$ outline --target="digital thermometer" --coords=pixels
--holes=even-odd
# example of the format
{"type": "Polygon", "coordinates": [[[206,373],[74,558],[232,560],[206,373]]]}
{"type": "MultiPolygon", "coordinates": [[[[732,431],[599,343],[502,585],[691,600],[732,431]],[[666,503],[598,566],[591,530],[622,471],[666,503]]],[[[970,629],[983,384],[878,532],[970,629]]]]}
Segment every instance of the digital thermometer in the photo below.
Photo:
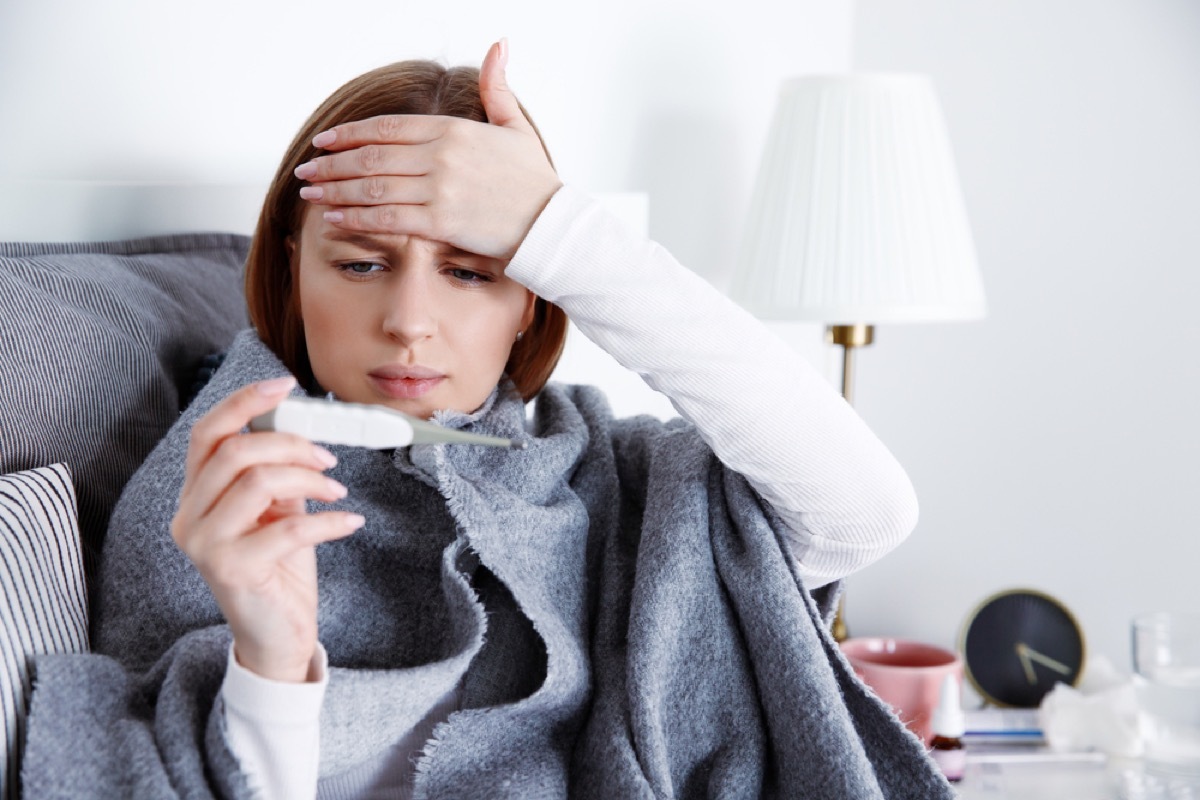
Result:
{"type": "Polygon", "coordinates": [[[453,443],[524,449],[526,443],[503,438],[480,435],[446,428],[383,406],[294,397],[285,399],[273,410],[252,419],[249,426],[252,431],[277,431],[297,434],[312,441],[377,449],[389,449],[418,444],[453,443]]]}

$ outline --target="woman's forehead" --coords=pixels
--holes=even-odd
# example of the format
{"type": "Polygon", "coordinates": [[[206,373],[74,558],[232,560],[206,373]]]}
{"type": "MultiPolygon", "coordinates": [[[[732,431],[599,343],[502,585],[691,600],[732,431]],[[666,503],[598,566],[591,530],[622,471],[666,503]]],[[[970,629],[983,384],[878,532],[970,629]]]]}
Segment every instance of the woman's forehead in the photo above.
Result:
{"type": "Polygon", "coordinates": [[[333,224],[324,219],[321,206],[310,205],[302,216],[300,238],[316,244],[341,243],[354,245],[364,249],[391,251],[403,250],[412,245],[440,253],[470,255],[447,243],[404,234],[394,234],[348,230],[333,224]]]}

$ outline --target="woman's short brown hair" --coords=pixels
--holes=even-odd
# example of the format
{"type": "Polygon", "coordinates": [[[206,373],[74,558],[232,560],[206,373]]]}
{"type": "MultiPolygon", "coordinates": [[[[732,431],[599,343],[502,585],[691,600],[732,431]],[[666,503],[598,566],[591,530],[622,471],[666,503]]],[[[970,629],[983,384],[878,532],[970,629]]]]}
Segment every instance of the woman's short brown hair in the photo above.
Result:
{"type": "MultiPolygon", "coordinates": [[[[479,69],[468,67],[447,68],[432,61],[416,60],[395,63],[363,74],[340,87],[309,117],[290,145],[269,188],[250,247],[245,276],[245,291],[251,322],[262,339],[304,386],[314,383],[289,256],[288,239],[299,232],[306,205],[298,195],[304,182],[294,176],[294,169],[322,153],[310,143],[316,134],[339,124],[387,114],[445,115],[484,122],[488,120],[479,94],[479,69]]],[[[525,401],[540,392],[561,356],[567,329],[567,317],[560,308],[539,297],[536,301],[533,321],[512,348],[505,371],[525,401]]]]}

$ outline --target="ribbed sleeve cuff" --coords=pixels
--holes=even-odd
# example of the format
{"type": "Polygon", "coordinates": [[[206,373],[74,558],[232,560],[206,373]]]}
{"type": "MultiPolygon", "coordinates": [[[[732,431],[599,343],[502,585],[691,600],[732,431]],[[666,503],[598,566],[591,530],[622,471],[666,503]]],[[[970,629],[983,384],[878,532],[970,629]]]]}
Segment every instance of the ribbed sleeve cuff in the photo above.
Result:
{"type": "Polygon", "coordinates": [[[327,654],[323,646],[318,643],[309,674],[319,677],[315,681],[303,683],[282,682],[266,679],[242,667],[236,660],[232,643],[229,649],[226,674],[222,688],[222,696],[227,709],[246,719],[267,725],[299,725],[318,723],[328,681],[327,654]]]}

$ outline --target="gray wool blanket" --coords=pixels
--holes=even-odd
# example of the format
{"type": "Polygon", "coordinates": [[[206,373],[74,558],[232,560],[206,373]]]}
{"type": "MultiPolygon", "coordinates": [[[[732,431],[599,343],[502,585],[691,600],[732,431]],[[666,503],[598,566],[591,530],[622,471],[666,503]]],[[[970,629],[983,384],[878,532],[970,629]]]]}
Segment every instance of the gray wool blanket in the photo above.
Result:
{"type": "MultiPolygon", "coordinates": [[[[526,440],[523,452],[457,445],[423,445],[389,452],[333,447],[340,463],[329,473],[351,489],[336,506],[365,514],[368,524],[348,539],[318,547],[320,635],[330,657],[330,680],[321,719],[321,780],[329,782],[380,755],[455,685],[461,686],[461,708],[436,728],[416,766],[416,798],[908,798],[924,800],[954,796],[919,743],[854,675],[826,629],[831,590],[817,602],[803,586],[776,519],[741,476],[725,468],[689,424],[641,418],[614,420],[596,389],[550,385],[540,394],[530,421],[520,398],[502,388],[477,414],[439,414],[441,424],[526,440]]],[[[239,386],[286,372],[251,332],[240,334],[222,367],[130,482],[113,516],[104,550],[91,654],[39,658],[23,772],[25,797],[249,797],[248,785],[226,743],[218,696],[231,636],[206,585],[169,537],[191,425],[214,404],[239,386]]]]}

